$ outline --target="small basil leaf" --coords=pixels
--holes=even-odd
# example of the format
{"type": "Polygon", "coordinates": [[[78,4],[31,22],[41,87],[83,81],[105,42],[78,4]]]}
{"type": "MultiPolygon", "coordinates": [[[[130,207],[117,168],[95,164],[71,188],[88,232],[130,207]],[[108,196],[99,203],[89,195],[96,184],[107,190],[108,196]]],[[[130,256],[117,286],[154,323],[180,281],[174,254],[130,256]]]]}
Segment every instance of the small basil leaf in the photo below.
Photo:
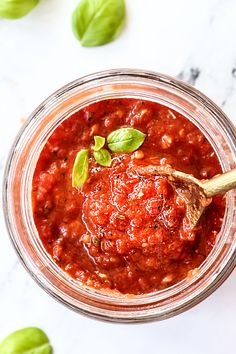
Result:
{"type": "Polygon", "coordinates": [[[34,327],[29,327],[25,328],[16,331],[12,333],[4,339],[0,345],[0,353],[3,354],[52,354],[52,348],[50,344],[47,336],[41,329],[34,327]]]}
{"type": "Polygon", "coordinates": [[[112,41],[118,36],[124,26],[126,10],[125,9],[125,0],[81,0],[77,7],[75,9],[72,16],[72,25],[73,31],[75,35],[80,41],[82,45],[86,47],[97,46],[103,45],[112,41]]]}
{"type": "Polygon", "coordinates": [[[22,17],[26,15],[38,4],[39,0],[0,0],[0,18],[15,19],[17,19],[22,17]]]}
{"type": "Polygon", "coordinates": [[[76,157],[75,160],[72,173],[72,186],[75,187],[80,187],[84,184],[87,179],[88,175],[89,163],[88,151],[87,149],[83,149],[78,152],[76,157]]]}
{"type": "Polygon", "coordinates": [[[100,165],[110,167],[111,165],[111,155],[106,149],[102,149],[98,151],[94,151],[94,157],[95,159],[100,165]]]}
{"type": "Polygon", "coordinates": [[[105,138],[100,136],[94,136],[94,139],[95,143],[94,148],[93,146],[94,151],[98,151],[104,146],[105,142],[105,138]]]}
{"type": "Polygon", "coordinates": [[[138,149],[143,143],[145,139],[146,135],[138,130],[131,128],[121,128],[109,134],[108,138],[107,139],[109,149],[114,152],[132,152],[138,149]]]}

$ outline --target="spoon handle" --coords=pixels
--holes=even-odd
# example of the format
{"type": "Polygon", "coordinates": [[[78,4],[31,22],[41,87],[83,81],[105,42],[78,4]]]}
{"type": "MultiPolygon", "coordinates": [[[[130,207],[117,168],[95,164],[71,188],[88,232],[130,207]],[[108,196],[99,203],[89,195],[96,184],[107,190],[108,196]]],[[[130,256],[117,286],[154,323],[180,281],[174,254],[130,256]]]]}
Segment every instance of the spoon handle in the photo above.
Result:
{"type": "Polygon", "coordinates": [[[211,197],[215,195],[227,192],[227,191],[236,187],[236,168],[230,171],[214,177],[213,178],[206,181],[201,182],[201,185],[204,190],[206,195],[209,197],[211,197]]]}

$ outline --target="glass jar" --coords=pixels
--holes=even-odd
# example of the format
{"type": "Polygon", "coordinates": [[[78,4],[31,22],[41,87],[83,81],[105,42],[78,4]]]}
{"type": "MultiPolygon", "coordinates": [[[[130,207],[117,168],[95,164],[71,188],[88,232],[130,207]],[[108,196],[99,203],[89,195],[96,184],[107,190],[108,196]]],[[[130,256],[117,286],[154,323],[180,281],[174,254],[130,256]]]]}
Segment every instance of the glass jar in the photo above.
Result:
{"type": "Polygon", "coordinates": [[[76,111],[92,103],[106,99],[126,97],[131,98],[145,99],[165,105],[179,112],[195,124],[204,134],[213,147],[220,161],[223,171],[228,170],[235,167],[236,157],[236,132],[232,124],[222,111],[208,98],[192,87],[173,78],[151,72],[121,69],[101,72],[81,78],[65,86],[46,99],[31,115],[20,131],[12,147],[5,170],[3,203],[6,222],[11,239],[21,260],[31,275],[44,290],[61,302],[74,310],[100,319],[119,322],[135,322],[164,319],[182,312],[190,308],[211,294],[227,277],[235,266],[236,246],[235,230],[236,226],[236,190],[228,192],[226,198],[226,212],[221,230],[216,244],[210,254],[199,268],[199,272],[190,279],[185,279],[171,287],[161,291],[142,295],[116,295],[103,292],[83,286],[70,277],[57,266],[46,252],[40,240],[33,220],[31,200],[31,186],[35,166],[45,142],[59,124],[76,111]]]}

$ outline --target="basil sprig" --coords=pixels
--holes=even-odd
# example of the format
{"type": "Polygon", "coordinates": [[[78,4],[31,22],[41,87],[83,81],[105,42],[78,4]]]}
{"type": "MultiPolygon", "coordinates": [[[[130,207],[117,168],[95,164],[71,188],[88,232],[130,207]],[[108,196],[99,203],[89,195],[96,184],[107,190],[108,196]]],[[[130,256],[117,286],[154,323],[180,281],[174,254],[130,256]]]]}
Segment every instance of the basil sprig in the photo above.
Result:
{"type": "Polygon", "coordinates": [[[146,135],[138,130],[131,128],[121,128],[109,134],[108,138],[107,139],[109,149],[114,152],[132,152],[138,149],[143,143],[145,139],[146,135]]]}
{"type": "Polygon", "coordinates": [[[38,4],[39,0],[1,0],[0,3],[0,18],[15,19],[17,19],[25,16],[38,4]]]}
{"type": "Polygon", "coordinates": [[[89,163],[88,150],[86,149],[82,149],[77,153],[74,164],[72,174],[72,186],[75,187],[80,187],[84,184],[87,179],[88,175],[89,163]]]}
{"type": "Polygon", "coordinates": [[[82,45],[86,47],[97,46],[103,45],[112,41],[119,35],[124,25],[126,12],[125,7],[125,0],[81,0],[75,9],[72,16],[72,28],[75,35],[79,40],[82,45]]]}
{"type": "MultiPolygon", "coordinates": [[[[110,133],[107,139],[108,147],[111,151],[116,152],[132,152],[138,149],[143,143],[145,139],[146,135],[138,130],[131,128],[122,128],[117,130],[110,133]]],[[[74,164],[72,174],[72,187],[80,187],[84,184],[87,179],[89,170],[89,156],[88,149],[81,149],[77,154],[74,164]]],[[[110,167],[112,162],[112,158],[110,152],[106,149],[104,147],[106,140],[104,137],[98,136],[94,136],[94,140],[95,144],[92,148],[93,150],[93,155],[97,163],[105,167],[110,167]]]]}
{"type": "Polygon", "coordinates": [[[105,145],[105,141],[106,139],[104,137],[100,136],[94,136],[94,139],[95,143],[94,148],[93,146],[94,151],[98,151],[105,145]]]}
{"type": "Polygon", "coordinates": [[[97,162],[101,165],[103,166],[110,167],[112,162],[111,155],[108,150],[104,149],[100,149],[99,151],[94,151],[94,157],[97,162]]]}
{"type": "Polygon", "coordinates": [[[95,146],[94,144],[93,150],[94,150],[93,154],[96,161],[98,163],[101,165],[106,167],[110,167],[112,162],[111,155],[107,149],[103,148],[103,147],[105,144],[105,138],[100,136],[94,136],[95,146]]]}
{"type": "Polygon", "coordinates": [[[52,354],[52,347],[49,342],[47,335],[40,329],[35,327],[28,327],[16,331],[12,333],[3,340],[0,344],[0,353],[3,354],[52,354]]]}

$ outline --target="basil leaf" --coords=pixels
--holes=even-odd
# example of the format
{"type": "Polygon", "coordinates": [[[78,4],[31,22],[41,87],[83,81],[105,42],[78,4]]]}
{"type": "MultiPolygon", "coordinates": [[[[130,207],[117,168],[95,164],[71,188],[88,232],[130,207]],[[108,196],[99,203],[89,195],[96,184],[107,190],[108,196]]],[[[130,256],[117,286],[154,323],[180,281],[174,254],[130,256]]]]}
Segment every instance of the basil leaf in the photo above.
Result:
{"type": "Polygon", "coordinates": [[[100,136],[94,136],[94,139],[95,143],[94,148],[93,146],[94,151],[98,151],[104,146],[105,142],[105,138],[100,136]]]}
{"type": "Polygon", "coordinates": [[[107,139],[109,149],[114,152],[132,152],[138,149],[143,143],[145,139],[146,135],[138,130],[131,128],[121,128],[109,134],[108,138],[107,139]]]}
{"type": "Polygon", "coordinates": [[[16,19],[20,18],[26,15],[38,4],[39,0],[1,0],[0,3],[0,18],[15,19],[16,19]]]}
{"type": "Polygon", "coordinates": [[[84,184],[87,179],[88,175],[89,163],[88,151],[87,149],[83,149],[78,152],[76,157],[75,160],[72,173],[72,186],[75,187],[80,187],[84,184]]]}
{"type": "Polygon", "coordinates": [[[119,35],[124,25],[126,12],[125,7],[125,0],[81,0],[77,7],[75,9],[72,16],[72,25],[73,31],[75,35],[80,41],[82,46],[89,47],[94,46],[98,46],[103,45],[112,41],[119,35]]]}
{"type": "Polygon", "coordinates": [[[34,327],[27,327],[29,328],[24,328],[16,331],[12,333],[4,339],[0,345],[0,353],[3,354],[52,354],[52,348],[50,344],[47,336],[41,329],[34,327]]]}
{"type": "Polygon", "coordinates": [[[107,167],[111,166],[111,155],[108,150],[104,149],[102,149],[98,151],[94,151],[94,157],[97,162],[101,165],[104,166],[109,166],[107,167]]]}

